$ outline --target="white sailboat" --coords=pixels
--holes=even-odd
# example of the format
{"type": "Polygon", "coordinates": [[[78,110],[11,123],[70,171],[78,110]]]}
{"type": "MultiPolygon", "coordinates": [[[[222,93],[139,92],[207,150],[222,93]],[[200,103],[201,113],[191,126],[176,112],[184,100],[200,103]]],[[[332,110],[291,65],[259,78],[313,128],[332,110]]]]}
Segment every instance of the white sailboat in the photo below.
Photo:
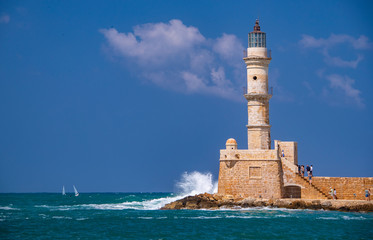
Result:
{"type": "Polygon", "coordinates": [[[73,184],[73,186],[75,194],[76,197],[80,195],[79,194],[77,190],[73,184]]]}
{"type": "Polygon", "coordinates": [[[65,191],[65,187],[63,185],[62,191],[62,195],[66,195],[65,191]]]}

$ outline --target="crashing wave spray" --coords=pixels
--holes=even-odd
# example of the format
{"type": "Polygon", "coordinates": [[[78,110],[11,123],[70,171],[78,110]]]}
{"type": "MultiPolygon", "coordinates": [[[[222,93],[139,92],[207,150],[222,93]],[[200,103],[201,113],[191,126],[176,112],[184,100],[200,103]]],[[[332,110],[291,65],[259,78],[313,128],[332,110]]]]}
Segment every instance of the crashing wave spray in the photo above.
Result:
{"type": "Polygon", "coordinates": [[[171,202],[181,199],[187,196],[194,195],[207,192],[208,193],[217,193],[217,182],[213,182],[213,178],[211,173],[205,173],[205,174],[195,171],[191,173],[184,172],[181,177],[180,181],[176,183],[176,188],[180,191],[176,196],[153,199],[139,202],[140,201],[135,201],[112,204],[89,204],[81,205],[79,206],[88,209],[116,210],[130,209],[143,210],[156,210],[171,202]]]}
{"type": "Polygon", "coordinates": [[[186,172],[183,173],[181,180],[177,183],[176,187],[180,190],[181,195],[186,196],[190,195],[194,195],[207,192],[208,193],[216,193],[217,191],[217,182],[213,182],[213,178],[211,173],[207,173],[205,174],[195,171],[189,174],[186,172]]]}

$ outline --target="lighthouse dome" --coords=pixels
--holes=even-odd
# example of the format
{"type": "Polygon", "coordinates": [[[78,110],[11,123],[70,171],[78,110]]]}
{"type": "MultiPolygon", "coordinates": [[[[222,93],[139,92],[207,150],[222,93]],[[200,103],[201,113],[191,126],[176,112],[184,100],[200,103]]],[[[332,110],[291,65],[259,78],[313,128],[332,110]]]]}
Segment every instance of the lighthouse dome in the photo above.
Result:
{"type": "Polygon", "coordinates": [[[235,139],[234,138],[230,138],[226,141],[226,145],[237,145],[237,143],[235,139]]]}
{"type": "Polygon", "coordinates": [[[226,149],[231,149],[229,150],[236,149],[237,149],[237,143],[235,139],[231,138],[229,138],[226,142],[226,149]]]}

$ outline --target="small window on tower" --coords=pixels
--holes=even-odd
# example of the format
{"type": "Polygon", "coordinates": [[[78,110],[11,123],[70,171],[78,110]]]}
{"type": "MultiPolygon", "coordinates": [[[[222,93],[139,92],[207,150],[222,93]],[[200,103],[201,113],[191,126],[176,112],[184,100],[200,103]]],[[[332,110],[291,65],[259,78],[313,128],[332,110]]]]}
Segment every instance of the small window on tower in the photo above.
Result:
{"type": "Polygon", "coordinates": [[[257,80],[257,76],[254,76],[253,79],[256,80],[257,80]]]}

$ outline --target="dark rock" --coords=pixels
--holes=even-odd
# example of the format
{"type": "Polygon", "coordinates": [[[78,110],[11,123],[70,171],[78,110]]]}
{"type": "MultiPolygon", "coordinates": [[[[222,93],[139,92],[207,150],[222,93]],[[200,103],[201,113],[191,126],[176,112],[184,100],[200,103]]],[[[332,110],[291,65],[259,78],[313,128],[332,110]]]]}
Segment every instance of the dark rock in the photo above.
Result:
{"type": "Polygon", "coordinates": [[[326,202],[322,202],[321,205],[323,208],[328,208],[332,206],[332,203],[329,201],[324,201],[326,202]]]}
{"type": "Polygon", "coordinates": [[[214,194],[214,195],[205,193],[193,196],[186,197],[168,204],[161,208],[162,210],[183,209],[211,209],[226,208],[237,209],[251,207],[261,207],[268,206],[278,208],[303,209],[322,209],[329,210],[348,211],[369,212],[373,212],[373,203],[358,201],[339,201],[333,202],[326,200],[310,200],[288,199],[272,199],[268,200],[247,198],[248,199],[238,198],[233,198],[233,196],[227,195],[214,194]]]}

